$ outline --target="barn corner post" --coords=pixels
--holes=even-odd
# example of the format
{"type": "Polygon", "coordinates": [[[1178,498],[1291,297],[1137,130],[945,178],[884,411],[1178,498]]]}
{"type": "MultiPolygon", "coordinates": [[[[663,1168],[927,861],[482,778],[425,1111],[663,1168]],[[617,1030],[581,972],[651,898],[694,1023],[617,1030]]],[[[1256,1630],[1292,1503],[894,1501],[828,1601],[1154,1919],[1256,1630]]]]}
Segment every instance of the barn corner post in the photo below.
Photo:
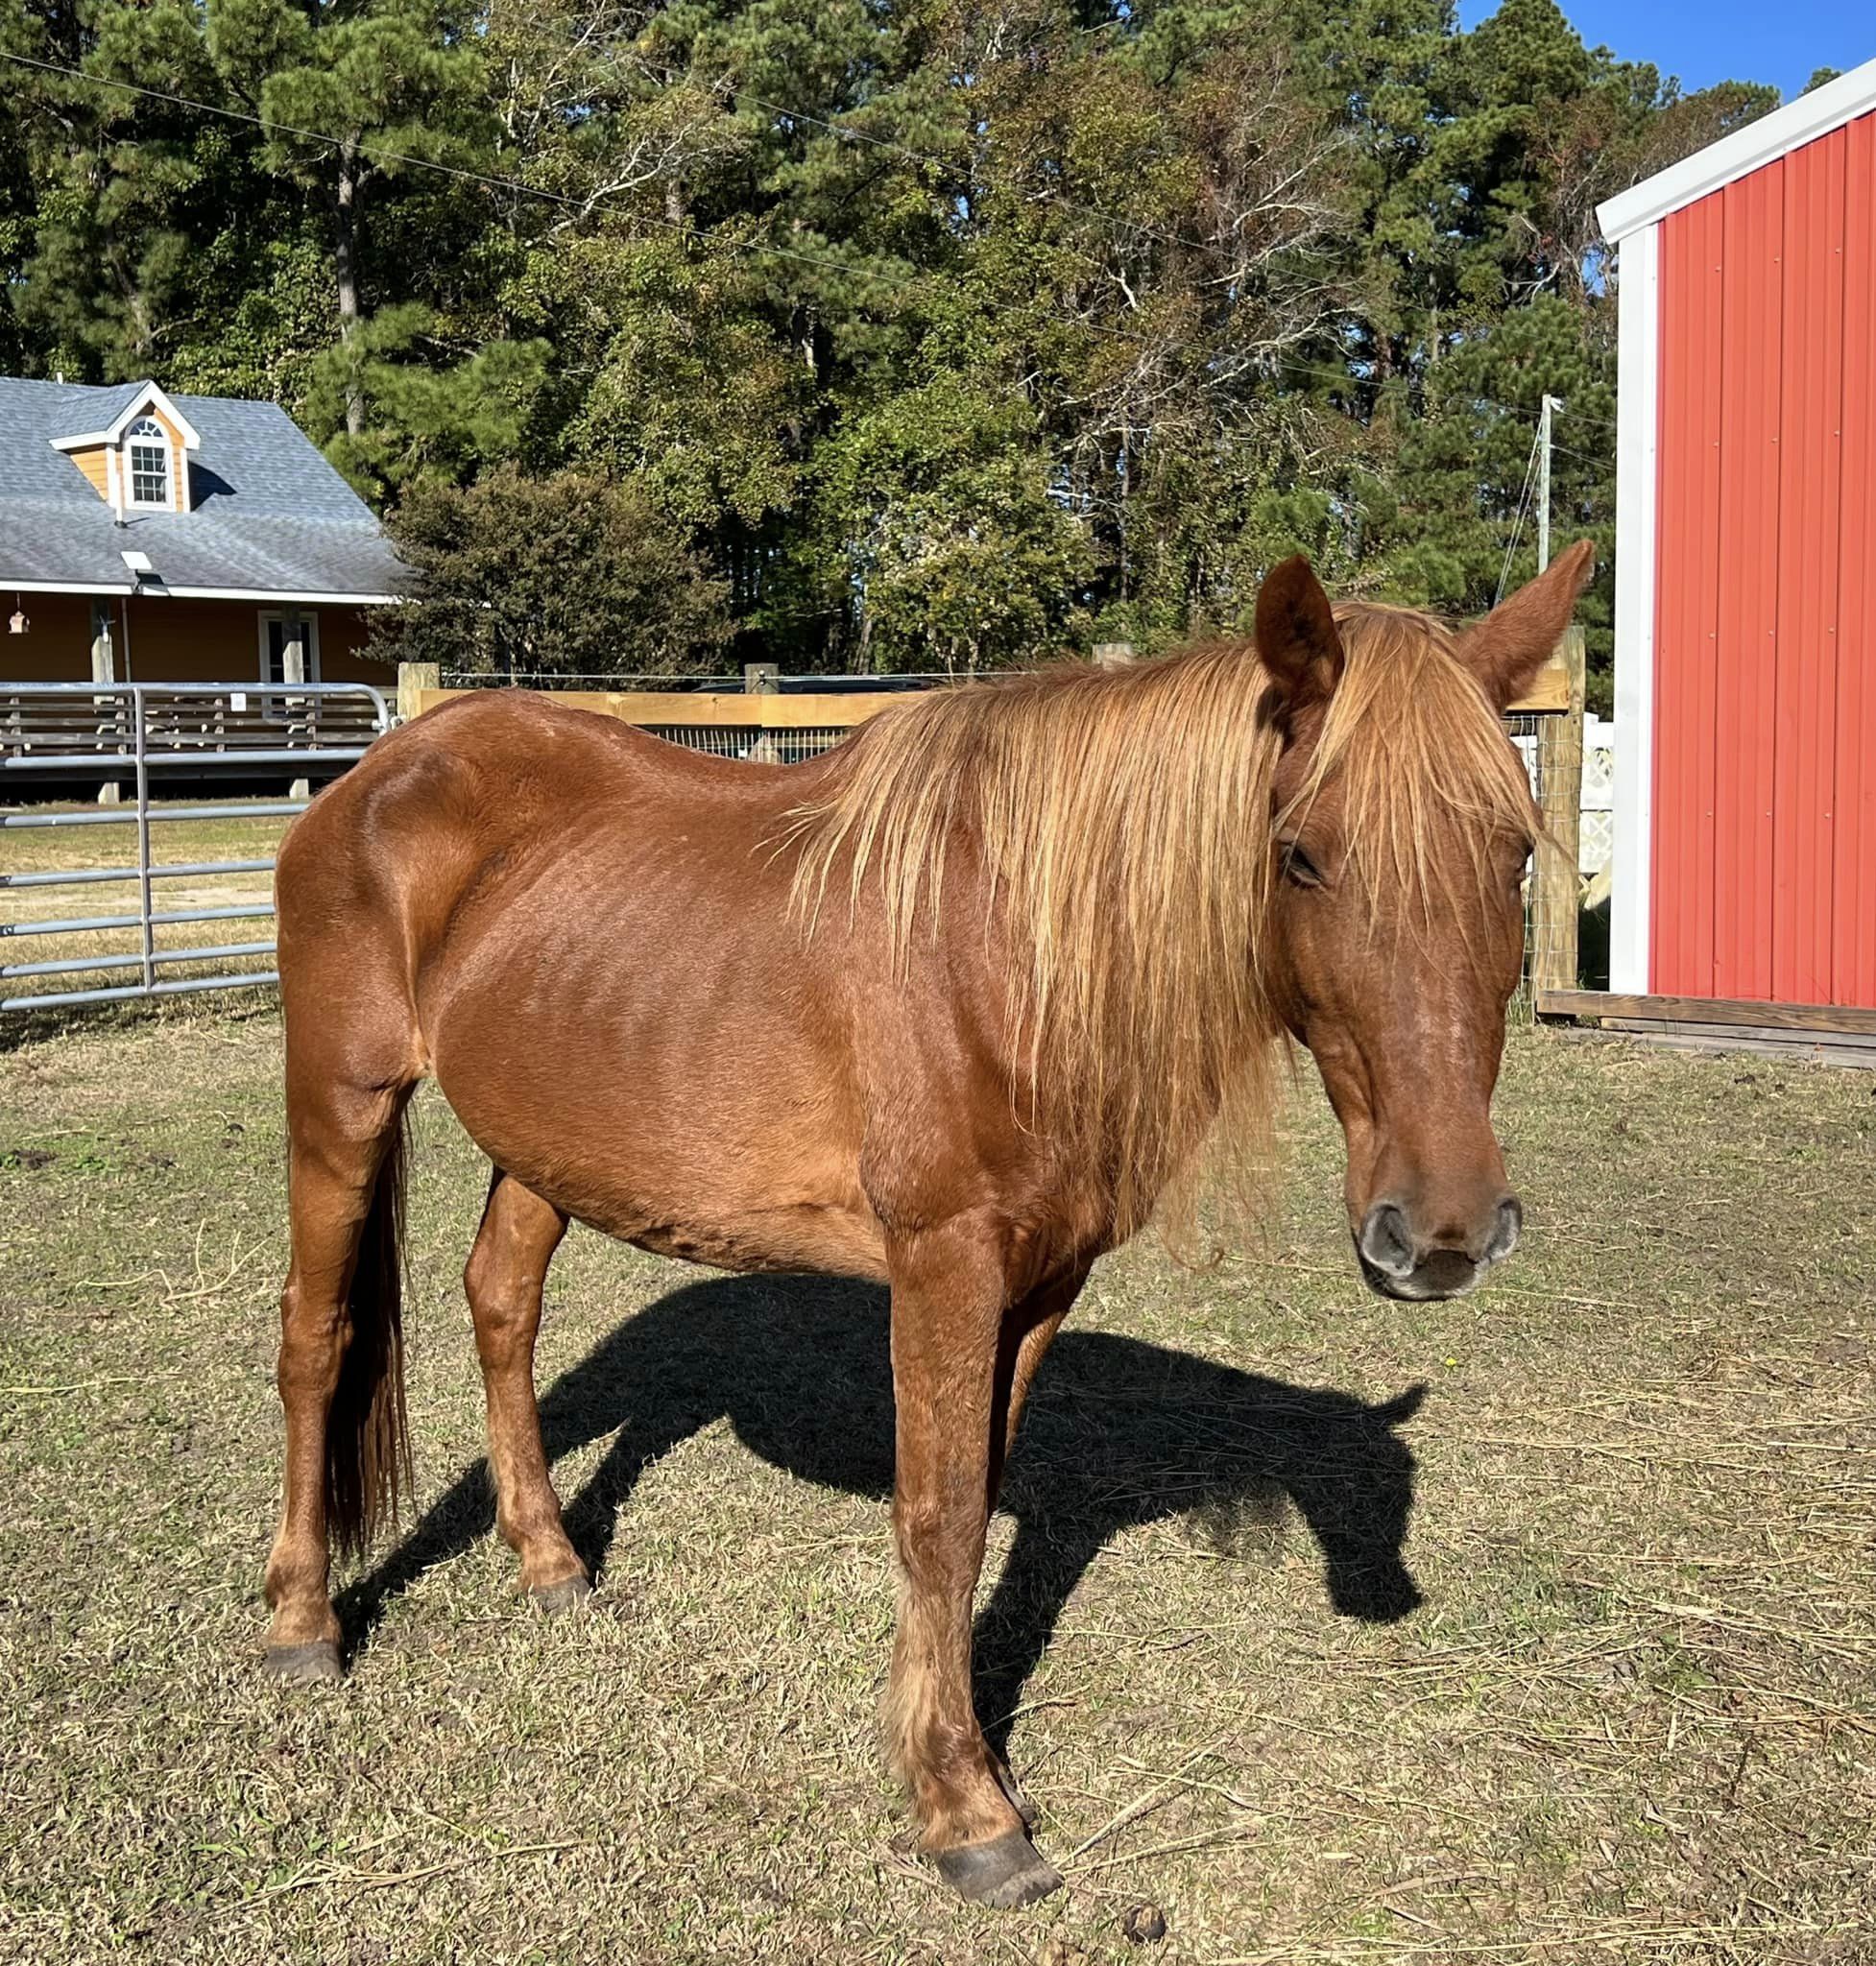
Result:
{"type": "Polygon", "coordinates": [[[1540,720],[1538,738],[1538,778],[1540,807],[1547,839],[1537,850],[1533,887],[1531,981],[1534,1011],[1542,1015],[1546,993],[1578,988],[1578,938],[1580,900],[1579,849],[1585,704],[1586,658],[1584,630],[1572,626],[1558,644],[1557,657],[1568,678],[1568,707],[1540,720]]]}

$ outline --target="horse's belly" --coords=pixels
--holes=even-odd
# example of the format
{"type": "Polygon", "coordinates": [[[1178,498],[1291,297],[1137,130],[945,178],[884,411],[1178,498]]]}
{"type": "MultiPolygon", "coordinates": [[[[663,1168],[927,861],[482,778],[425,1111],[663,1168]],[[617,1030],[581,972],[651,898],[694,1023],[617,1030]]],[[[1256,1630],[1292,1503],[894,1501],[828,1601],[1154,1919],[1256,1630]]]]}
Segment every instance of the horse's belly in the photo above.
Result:
{"type": "Polygon", "coordinates": [[[571,991],[536,951],[512,948],[456,990],[432,1030],[433,1067],[444,1093],[476,1144],[494,1163],[573,1217],[610,1235],[668,1256],[734,1270],[811,1270],[872,1278],[884,1276],[883,1234],[858,1178],[862,1117],[848,1087],[841,1046],[797,1015],[775,988],[732,987],[722,974],[720,948],[705,941],[692,961],[655,963],[643,952],[610,977],[571,991]]]}
{"type": "Polygon", "coordinates": [[[506,1127],[487,1139],[472,1126],[471,1135],[496,1163],[571,1216],[607,1235],[662,1256],[735,1271],[809,1271],[884,1280],[885,1266],[882,1229],[861,1192],[836,1163],[816,1168],[811,1155],[796,1156],[784,1175],[780,1166],[788,1157],[778,1153],[773,1190],[744,1189],[722,1169],[688,1168],[658,1143],[614,1139],[608,1153],[583,1154],[576,1139],[538,1143],[506,1127]]]}
{"type": "Polygon", "coordinates": [[[878,1220],[852,1211],[803,1203],[730,1217],[703,1220],[689,1212],[684,1220],[639,1225],[622,1238],[654,1254],[737,1271],[810,1271],[884,1281],[887,1273],[878,1220]]]}

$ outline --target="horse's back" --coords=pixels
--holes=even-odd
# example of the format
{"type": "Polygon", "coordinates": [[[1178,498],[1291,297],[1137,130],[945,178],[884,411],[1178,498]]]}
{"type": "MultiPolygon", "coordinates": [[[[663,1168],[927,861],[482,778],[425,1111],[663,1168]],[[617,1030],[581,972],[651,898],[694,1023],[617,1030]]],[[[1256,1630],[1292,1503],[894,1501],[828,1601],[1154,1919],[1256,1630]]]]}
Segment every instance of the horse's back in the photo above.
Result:
{"type": "Polygon", "coordinates": [[[701,827],[723,847],[766,832],[790,797],[782,770],[710,758],[657,740],[615,721],[530,692],[489,690],[452,701],[382,738],[351,772],[329,787],[293,827],[281,851],[277,878],[283,929],[383,907],[395,912],[413,950],[425,951],[457,922],[465,899],[537,854],[573,868],[584,858],[601,856],[614,868],[661,851],[665,838],[682,844],[701,827]]]}

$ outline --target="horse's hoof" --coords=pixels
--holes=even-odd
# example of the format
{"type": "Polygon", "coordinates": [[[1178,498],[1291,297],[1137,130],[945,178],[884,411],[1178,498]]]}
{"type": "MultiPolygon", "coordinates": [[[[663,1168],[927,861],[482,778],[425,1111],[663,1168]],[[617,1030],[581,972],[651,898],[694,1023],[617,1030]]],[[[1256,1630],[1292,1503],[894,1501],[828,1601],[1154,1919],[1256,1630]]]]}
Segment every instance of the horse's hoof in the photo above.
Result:
{"type": "Polygon", "coordinates": [[[330,1641],[323,1640],[298,1645],[267,1646],[264,1655],[265,1668],[272,1677],[288,1684],[340,1683],[344,1676],[338,1646],[330,1641]]]}
{"type": "Polygon", "coordinates": [[[548,1616],[556,1616],[584,1607],[592,1594],[592,1585],[585,1575],[576,1573],[553,1584],[529,1591],[528,1594],[533,1603],[548,1616]]]}
{"type": "Polygon", "coordinates": [[[1062,1877],[1043,1859],[1025,1834],[1015,1829],[990,1841],[934,1853],[934,1860],[942,1878],[966,1900],[994,1908],[1015,1908],[1037,1901],[1061,1887],[1062,1877]]]}

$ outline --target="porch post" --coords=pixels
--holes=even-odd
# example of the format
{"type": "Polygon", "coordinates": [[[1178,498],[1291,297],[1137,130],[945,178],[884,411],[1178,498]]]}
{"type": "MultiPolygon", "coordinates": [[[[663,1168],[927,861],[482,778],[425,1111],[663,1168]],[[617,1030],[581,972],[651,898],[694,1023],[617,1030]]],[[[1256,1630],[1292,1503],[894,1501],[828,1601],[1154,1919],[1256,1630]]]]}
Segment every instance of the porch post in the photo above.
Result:
{"type": "MultiPolygon", "coordinates": [[[[102,595],[93,599],[91,611],[90,676],[94,686],[108,690],[117,681],[111,624],[111,601],[102,595]]],[[[104,696],[94,699],[101,747],[116,732],[116,716],[119,707],[113,697],[104,696]]],[[[99,789],[98,803],[112,806],[121,801],[121,788],[115,780],[108,780],[99,789]]]]}
{"type": "MultiPolygon", "coordinates": [[[[283,610],[282,634],[282,681],[286,685],[302,684],[306,682],[305,635],[303,622],[297,608],[288,603],[283,610]]],[[[288,797],[299,802],[310,798],[310,781],[302,776],[292,781],[288,797]]],[[[287,700],[289,713],[288,730],[290,745],[296,732],[303,733],[305,726],[293,718],[293,698],[287,700]]],[[[302,708],[313,711],[312,699],[301,699],[302,708]]]]}

